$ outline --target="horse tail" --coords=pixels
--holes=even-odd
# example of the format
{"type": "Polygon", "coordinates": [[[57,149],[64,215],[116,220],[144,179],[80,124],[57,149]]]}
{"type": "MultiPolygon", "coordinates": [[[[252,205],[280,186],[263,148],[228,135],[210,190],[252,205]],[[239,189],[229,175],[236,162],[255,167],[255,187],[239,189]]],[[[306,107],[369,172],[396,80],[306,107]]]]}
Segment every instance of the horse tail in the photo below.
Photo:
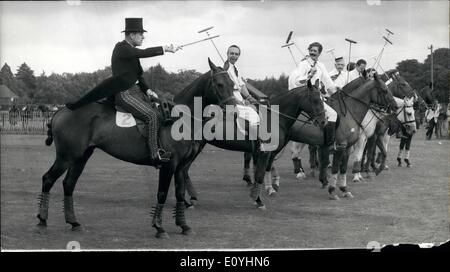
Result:
{"type": "Polygon", "coordinates": [[[57,110],[50,119],[50,120],[47,124],[48,129],[47,130],[47,137],[45,141],[45,143],[48,147],[49,146],[53,143],[53,138],[52,125],[53,119],[56,115],[58,112],[62,110],[62,108],[61,108],[57,110]]]}
{"type": "Polygon", "coordinates": [[[48,129],[47,132],[47,137],[45,141],[45,144],[48,146],[50,146],[53,142],[52,128],[51,121],[47,124],[48,129]]]}

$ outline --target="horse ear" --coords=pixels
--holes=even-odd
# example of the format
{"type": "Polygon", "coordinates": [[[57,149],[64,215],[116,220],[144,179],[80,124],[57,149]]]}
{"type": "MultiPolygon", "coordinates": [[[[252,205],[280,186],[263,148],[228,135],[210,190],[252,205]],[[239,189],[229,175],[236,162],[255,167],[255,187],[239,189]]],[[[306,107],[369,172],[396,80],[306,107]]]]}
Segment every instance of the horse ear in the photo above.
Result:
{"type": "Polygon", "coordinates": [[[375,80],[378,81],[379,79],[378,73],[375,72],[373,75],[375,80]]]}
{"type": "Polygon", "coordinates": [[[210,67],[213,72],[217,71],[217,68],[215,64],[211,61],[209,57],[208,58],[208,62],[210,67]]]}
{"type": "Polygon", "coordinates": [[[312,88],[311,80],[307,80],[307,86],[309,89],[313,89],[312,88]]]}

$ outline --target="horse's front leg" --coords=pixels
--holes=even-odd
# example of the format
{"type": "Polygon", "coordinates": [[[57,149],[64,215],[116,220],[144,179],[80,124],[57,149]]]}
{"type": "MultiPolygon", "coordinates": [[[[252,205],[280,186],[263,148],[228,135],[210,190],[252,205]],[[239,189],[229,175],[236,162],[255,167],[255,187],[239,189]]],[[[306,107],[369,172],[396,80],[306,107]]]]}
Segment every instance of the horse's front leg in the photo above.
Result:
{"type": "Polygon", "coordinates": [[[329,155],[329,150],[327,146],[320,146],[318,150],[319,158],[319,171],[320,169],[319,175],[319,179],[322,184],[322,188],[326,188],[328,184],[328,175],[329,155]]]}
{"type": "Polygon", "coordinates": [[[162,214],[163,210],[167,197],[168,192],[170,185],[171,180],[173,176],[175,167],[174,163],[171,162],[163,165],[159,172],[159,181],[157,197],[157,201],[158,201],[157,205],[153,208],[152,213],[153,218],[152,219],[152,226],[157,230],[156,237],[159,238],[168,238],[168,235],[162,226],[162,214]]]}
{"type": "Polygon", "coordinates": [[[255,181],[252,188],[251,189],[250,193],[250,197],[255,201],[258,208],[265,209],[265,207],[260,198],[261,193],[263,189],[264,184],[265,172],[270,156],[271,152],[259,152],[257,157],[257,161],[255,171],[255,181]]]}
{"type": "Polygon", "coordinates": [[[352,198],[353,198],[353,196],[351,192],[347,189],[347,185],[346,176],[347,169],[349,157],[349,149],[345,149],[347,150],[344,150],[340,160],[341,161],[339,177],[340,184],[339,188],[343,194],[343,197],[352,198]]]}
{"type": "Polygon", "coordinates": [[[179,165],[175,171],[174,175],[175,181],[175,186],[176,206],[174,210],[175,224],[182,228],[182,234],[187,235],[191,234],[192,232],[191,228],[187,224],[185,216],[185,211],[186,207],[185,202],[185,173],[190,164],[191,163],[179,165]]]}
{"type": "Polygon", "coordinates": [[[253,154],[249,152],[245,152],[244,155],[244,162],[243,179],[247,184],[247,186],[251,186],[252,182],[251,180],[250,169],[250,164],[253,154]]]}
{"type": "Polygon", "coordinates": [[[362,154],[367,141],[366,135],[362,134],[359,138],[357,142],[354,146],[354,153],[355,161],[354,159],[353,169],[352,173],[354,174],[353,182],[359,182],[363,180],[363,179],[360,172],[361,172],[361,164],[362,154]]]}

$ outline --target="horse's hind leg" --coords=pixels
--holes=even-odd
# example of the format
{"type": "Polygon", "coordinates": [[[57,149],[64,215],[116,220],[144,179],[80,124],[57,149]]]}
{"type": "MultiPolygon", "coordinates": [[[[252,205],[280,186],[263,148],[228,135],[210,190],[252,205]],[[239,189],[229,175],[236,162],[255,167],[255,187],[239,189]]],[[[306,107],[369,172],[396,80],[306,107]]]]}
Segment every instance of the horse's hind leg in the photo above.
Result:
{"type": "Polygon", "coordinates": [[[342,152],[344,152],[342,157],[341,160],[340,171],[339,176],[340,184],[339,188],[343,194],[343,197],[353,198],[353,196],[351,192],[347,190],[347,183],[346,176],[348,163],[349,157],[349,150],[347,149],[342,152]]]}
{"type": "Polygon", "coordinates": [[[80,228],[80,224],[77,221],[75,215],[73,201],[73,192],[75,188],[77,182],[88,160],[92,154],[95,148],[88,148],[85,152],[81,158],[77,160],[74,164],[69,167],[68,171],[64,180],[63,179],[64,199],[64,210],[66,224],[67,223],[72,225],[72,230],[77,230],[80,228]]]}
{"type": "Polygon", "coordinates": [[[48,171],[43,175],[42,180],[42,192],[39,198],[39,209],[37,217],[39,220],[38,226],[47,226],[48,212],[49,205],[50,191],[57,179],[66,171],[68,167],[68,163],[58,158],[57,158],[54,163],[48,171]]]}

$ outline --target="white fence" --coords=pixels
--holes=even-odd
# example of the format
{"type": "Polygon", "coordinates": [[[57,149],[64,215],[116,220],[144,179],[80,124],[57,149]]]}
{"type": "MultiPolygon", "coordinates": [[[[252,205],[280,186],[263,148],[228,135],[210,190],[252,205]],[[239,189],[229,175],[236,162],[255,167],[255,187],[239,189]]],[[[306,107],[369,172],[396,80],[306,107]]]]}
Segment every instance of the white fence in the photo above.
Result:
{"type": "Polygon", "coordinates": [[[47,123],[51,120],[52,112],[48,112],[44,113],[41,111],[29,111],[25,112],[0,112],[0,134],[47,134],[47,123]]]}

